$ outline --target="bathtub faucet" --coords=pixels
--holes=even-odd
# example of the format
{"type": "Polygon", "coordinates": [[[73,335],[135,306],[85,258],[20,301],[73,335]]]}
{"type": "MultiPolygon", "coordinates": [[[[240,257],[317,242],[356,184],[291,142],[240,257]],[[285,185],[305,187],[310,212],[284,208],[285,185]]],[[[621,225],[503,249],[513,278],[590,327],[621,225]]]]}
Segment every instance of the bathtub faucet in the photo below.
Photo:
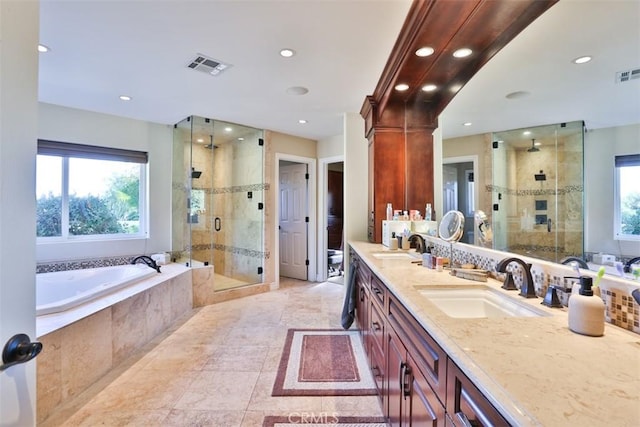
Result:
{"type": "Polygon", "coordinates": [[[134,258],[131,262],[131,264],[135,264],[139,262],[137,261],[141,261],[144,263],[148,266],[154,269],[159,273],[160,273],[160,266],[150,257],[145,255],[141,255],[134,258]]]}

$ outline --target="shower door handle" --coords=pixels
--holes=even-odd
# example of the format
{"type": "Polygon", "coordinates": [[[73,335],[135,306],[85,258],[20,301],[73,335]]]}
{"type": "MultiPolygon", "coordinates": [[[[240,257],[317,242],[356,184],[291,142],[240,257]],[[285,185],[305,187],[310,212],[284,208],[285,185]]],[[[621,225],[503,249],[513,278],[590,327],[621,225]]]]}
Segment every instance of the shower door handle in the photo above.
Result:
{"type": "Polygon", "coordinates": [[[221,219],[218,217],[217,216],[214,220],[214,227],[215,231],[220,231],[221,229],[221,219]]]}
{"type": "Polygon", "coordinates": [[[552,224],[552,220],[549,218],[547,221],[547,226],[548,232],[551,232],[552,224]]]}

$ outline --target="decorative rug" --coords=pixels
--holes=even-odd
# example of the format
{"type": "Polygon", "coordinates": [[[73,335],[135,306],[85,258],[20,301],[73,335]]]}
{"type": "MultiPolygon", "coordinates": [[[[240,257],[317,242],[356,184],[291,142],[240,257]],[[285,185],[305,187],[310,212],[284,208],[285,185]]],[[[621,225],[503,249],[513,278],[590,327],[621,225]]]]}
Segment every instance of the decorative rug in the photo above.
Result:
{"type": "Polygon", "coordinates": [[[368,367],[366,354],[362,345],[358,331],[289,329],[286,340],[273,389],[272,396],[343,396],[376,395],[377,391],[375,383],[368,367]]]}
{"type": "Polygon", "coordinates": [[[264,418],[262,427],[282,427],[300,425],[313,425],[313,427],[328,427],[338,425],[341,427],[387,427],[388,425],[382,417],[339,417],[331,414],[321,413],[316,414],[310,413],[295,413],[288,416],[268,416],[264,418]]]}

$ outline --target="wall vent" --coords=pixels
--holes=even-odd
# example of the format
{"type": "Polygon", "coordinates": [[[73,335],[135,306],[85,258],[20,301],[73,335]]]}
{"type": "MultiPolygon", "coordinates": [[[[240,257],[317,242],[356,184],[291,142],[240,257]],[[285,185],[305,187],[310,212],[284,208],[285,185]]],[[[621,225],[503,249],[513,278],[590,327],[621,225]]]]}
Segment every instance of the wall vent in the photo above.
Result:
{"type": "Polygon", "coordinates": [[[220,61],[206,56],[199,53],[187,66],[188,68],[206,73],[211,75],[216,76],[231,66],[230,64],[226,64],[220,61]]]}
{"type": "Polygon", "coordinates": [[[621,83],[628,82],[628,81],[640,79],[640,68],[636,68],[636,69],[618,72],[616,74],[616,83],[621,83]]]}

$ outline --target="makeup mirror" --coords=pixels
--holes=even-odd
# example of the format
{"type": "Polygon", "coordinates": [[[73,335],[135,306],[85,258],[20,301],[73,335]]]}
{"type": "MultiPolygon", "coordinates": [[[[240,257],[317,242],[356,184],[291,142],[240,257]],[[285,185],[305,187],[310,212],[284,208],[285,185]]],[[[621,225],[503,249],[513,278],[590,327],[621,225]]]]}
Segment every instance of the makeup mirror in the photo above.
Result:
{"type": "Polygon", "coordinates": [[[463,214],[459,211],[452,210],[448,212],[443,216],[438,229],[440,238],[448,242],[458,242],[461,238],[463,234],[465,219],[463,214]]]}

